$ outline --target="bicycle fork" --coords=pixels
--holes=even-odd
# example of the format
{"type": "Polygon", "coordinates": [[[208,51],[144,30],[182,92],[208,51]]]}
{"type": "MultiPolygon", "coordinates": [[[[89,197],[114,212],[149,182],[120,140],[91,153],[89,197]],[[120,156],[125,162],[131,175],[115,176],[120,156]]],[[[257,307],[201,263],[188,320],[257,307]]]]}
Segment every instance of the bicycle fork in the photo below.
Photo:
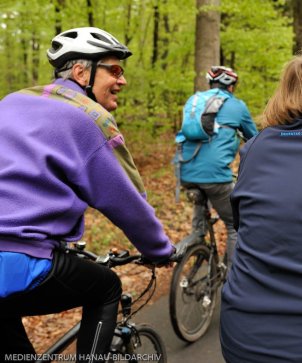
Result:
{"type": "MultiPolygon", "coordinates": [[[[221,261],[220,263],[218,256],[216,248],[216,244],[214,247],[213,244],[211,246],[209,259],[207,269],[207,285],[206,292],[203,298],[202,305],[205,309],[211,305],[212,301],[212,292],[216,290],[224,279],[226,275],[227,270],[227,266],[221,261]],[[214,275],[212,267],[214,263],[217,268],[217,270],[214,275]]],[[[209,234],[214,233],[212,229],[209,234]]]]}

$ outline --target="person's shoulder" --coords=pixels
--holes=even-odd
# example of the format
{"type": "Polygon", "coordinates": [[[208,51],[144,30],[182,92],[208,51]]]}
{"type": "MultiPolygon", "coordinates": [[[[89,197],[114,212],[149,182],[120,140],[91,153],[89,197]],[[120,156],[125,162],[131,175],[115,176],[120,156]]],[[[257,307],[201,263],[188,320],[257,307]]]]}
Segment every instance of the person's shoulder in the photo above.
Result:
{"type": "Polygon", "coordinates": [[[222,92],[223,91],[218,88],[209,88],[211,89],[203,90],[198,90],[191,95],[191,96],[198,95],[212,95],[221,94],[222,92]]]}
{"type": "Polygon", "coordinates": [[[258,133],[245,142],[243,146],[240,149],[240,154],[242,158],[245,156],[254,145],[255,143],[256,145],[260,138],[261,140],[263,136],[267,131],[266,127],[265,129],[260,130],[258,133]]]}
{"type": "Polygon", "coordinates": [[[226,103],[229,107],[234,108],[238,111],[236,112],[247,112],[248,110],[248,108],[246,104],[242,99],[238,98],[234,95],[232,93],[232,95],[228,100],[226,103]]]}
{"type": "Polygon", "coordinates": [[[233,94],[232,95],[231,99],[234,103],[235,102],[240,106],[246,108],[247,108],[247,106],[245,102],[246,101],[244,101],[240,98],[239,98],[233,94]]]}

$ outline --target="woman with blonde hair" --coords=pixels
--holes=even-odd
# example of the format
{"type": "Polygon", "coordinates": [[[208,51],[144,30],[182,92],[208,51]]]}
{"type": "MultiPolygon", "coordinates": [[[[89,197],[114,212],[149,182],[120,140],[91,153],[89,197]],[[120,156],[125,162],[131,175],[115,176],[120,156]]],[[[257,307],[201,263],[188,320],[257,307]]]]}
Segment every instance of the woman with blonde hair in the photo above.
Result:
{"type": "Polygon", "coordinates": [[[238,232],[238,237],[232,267],[222,291],[221,318],[221,346],[226,363],[302,363],[302,189],[302,56],[295,56],[285,67],[278,87],[263,113],[263,131],[245,144],[240,153],[241,158],[238,181],[231,196],[235,227],[238,232]]]}

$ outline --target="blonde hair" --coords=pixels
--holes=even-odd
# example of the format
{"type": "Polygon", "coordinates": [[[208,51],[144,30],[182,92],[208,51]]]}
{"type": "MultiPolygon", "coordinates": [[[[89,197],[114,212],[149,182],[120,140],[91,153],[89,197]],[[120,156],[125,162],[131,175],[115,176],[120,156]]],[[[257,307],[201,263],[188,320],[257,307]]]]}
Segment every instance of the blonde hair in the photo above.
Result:
{"type": "Polygon", "coordinates": [[[292,123],[295,118],[302,116],[302,55],[297,55],[285,65],[280,81],[275,93],[269,101],[264,110],[262,117],[262,126],[264,127],[288,124],[292,123]]]}

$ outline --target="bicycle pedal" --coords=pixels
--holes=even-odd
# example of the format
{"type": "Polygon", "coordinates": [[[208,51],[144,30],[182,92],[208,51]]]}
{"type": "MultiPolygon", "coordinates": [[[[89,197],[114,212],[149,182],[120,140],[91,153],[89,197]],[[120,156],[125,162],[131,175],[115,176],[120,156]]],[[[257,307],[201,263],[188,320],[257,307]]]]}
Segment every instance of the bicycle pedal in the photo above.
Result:
{"type": "Polygon", "coordinates": [[[212,301],[209,297],[208,295],[205,295],[202,302],[202,306],[205,308],[209,307],[211,305],[212,301]]]}
{"type": "Polygon", "coordinates": [[[180,283],[180,287],[185,288],[189,287],[188,286],[188,280],[185,278],[181,280],[180,283]]]}

